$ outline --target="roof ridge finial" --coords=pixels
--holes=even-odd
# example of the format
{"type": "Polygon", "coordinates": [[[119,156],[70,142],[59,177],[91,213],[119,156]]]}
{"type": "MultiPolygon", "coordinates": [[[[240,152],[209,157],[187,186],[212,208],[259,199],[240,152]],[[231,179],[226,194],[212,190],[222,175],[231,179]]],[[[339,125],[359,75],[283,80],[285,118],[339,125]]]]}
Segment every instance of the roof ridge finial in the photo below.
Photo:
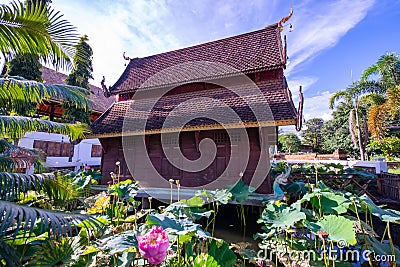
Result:
{"type": "Polygon", "coordinates": [[[131,60],[131,58],[125,55],[125,52],[123,52],[123,58],[126,60],[131,60]]]}
{"type": "Polygon", "coordinates": [[[288,16],[282,18],[278,23],[278,27],[281,33],[283,31],[283,27],[282,24],[286,22],[291,18],[293,14],[293,9],[291,5],[290,8],[290,12],[288,16]]]}
{"type": "Polygon", "coordinates": [[[107,98],[111,96],[110,89],[110,87],[107,88],[106,84],[105,86],[105,76],[103,76],[103,78],[101,82],[101,84],[105,98],[106,96],[107,98]]]}

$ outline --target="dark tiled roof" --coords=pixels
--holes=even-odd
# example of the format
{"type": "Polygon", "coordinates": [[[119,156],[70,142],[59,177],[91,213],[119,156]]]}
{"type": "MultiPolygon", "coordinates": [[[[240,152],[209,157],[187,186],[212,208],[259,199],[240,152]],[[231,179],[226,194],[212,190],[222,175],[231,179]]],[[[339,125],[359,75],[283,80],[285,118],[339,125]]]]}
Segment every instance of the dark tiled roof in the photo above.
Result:
{"type": "MultiPolygon", "coordinates": [[[[95,86],[90,84],[90,86],[89,84],[90,90],[94,93],[89,95],[89,99],[91,106],[92,110],[97,111],[102,113],[103,112],[107,110],[109,106],[111,106],[114,101],[114,97],[107,98],[105,97],[101,88],[95,86]]],[[[43,66],[42,69],[42,77],[45,82],[49,84],[65,84],[65,81],[68,76],[64,74],[43,66]]]]}
{"type": "Polygon", "coordinates": [[[276,23],[263,29],[227,38],[164,53],[142,58],[133,58],[119,79],[110,89],[111,93],[115,94],[123,92],[133,91],[140,87],[148,87],[185,82],[199,78],[205,78],[205,73],[210,70],[199,69],[193,73],[193,71],[188,75],[177,75],[171,72],[169,76],[164,74],[162,78],[153,80],[149,83],[143,84],[151,77],[163,70],[184,63],[204,61],[215,63],[223,63],[230,67],[229,69],[208,72],[214,77],[226,75],[232,73],[232,67],[237,71],[246,73],[277,68],[284,67],[286,62],[283,51],[280,33],[276,23]]]}
{"type": "Polygon", "coordinates": [[[124,101],[115,103],[97,120],[91,126],[94,135],[121,133],[124,128],[128,125],[128,131],[141,132],[146,124],[146,131],[152,131],[161,129],[181,127],[182,125],[198,127],[214,125],[218,125],[217,121],[224,125],[241,123],[251,123],[269,121],[292,120],[296,119],[296,111],[291,100],[290,92],[285,86],[286,83],[279,79],[262,82],[258,84],[259,89],[258,94],[254,92],[254,88],[247,85],[237,85],[232,87],[242,94],[239,96],[231,90],[222,87],[200,91],[195,91],[172,95],[166,95],[159,99],[149,113],[145,112],[151,103],[152,98],[124,101]],[[163,125],[167,117],[174,122],[168,126],[163,125]],[[186,121],[186,117],[197,119],[186,121]],[[216,120],[209,119],[211,114],[216,120]],[[252,110],[258,115],[256,118],[252,110]],[[229,109],[223,107],[225,104],[229,109]],[[269,107],[271,112],[267,112],[269,107]],[[231,114],[229,111],[235,111],[231,114]]]}

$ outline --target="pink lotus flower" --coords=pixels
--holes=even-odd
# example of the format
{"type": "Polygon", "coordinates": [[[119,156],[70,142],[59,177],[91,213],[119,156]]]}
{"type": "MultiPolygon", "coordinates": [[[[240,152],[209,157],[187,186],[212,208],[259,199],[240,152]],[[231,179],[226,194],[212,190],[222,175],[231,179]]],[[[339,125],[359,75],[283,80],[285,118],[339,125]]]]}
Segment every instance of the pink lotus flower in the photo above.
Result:
{"type": "Polygon", "coordinates": [[[151,264],[158,265],[165,259],[167,250],[169,246],[169,240],[166,232],[161,226],[159,227],[153,226],[150,232],[149,232],[144,235],[137,237],[138,243],[139,251],[142,257],[148,259],[151,264]]]}

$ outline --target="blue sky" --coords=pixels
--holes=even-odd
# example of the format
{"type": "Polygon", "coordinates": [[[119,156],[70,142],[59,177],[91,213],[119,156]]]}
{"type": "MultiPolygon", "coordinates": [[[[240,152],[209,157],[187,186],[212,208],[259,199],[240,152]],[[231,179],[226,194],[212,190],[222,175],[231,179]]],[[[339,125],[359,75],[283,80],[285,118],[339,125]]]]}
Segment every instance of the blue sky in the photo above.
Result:
{"type": "Polygon", "coordinates": [[[297,1],[289,0],[190,0],[162,0],[158,1],[142,0],[53,0],[53,7],[65,14],[65,18],[73,23],[81,34],[88,34],[94,53],[94,84],[99,85],[102,76],[106,76],[106,84],[113,85],[125,69],[122,53],[125,51],[129,57],[141,57],[218,39],[259,29],[276,22],[288,14],[291,4],[295,13],[289,22],[293,25],[293,32],[287,26],[282,34],[287,34],[289,62],[287,66],[286,75],[295,101],[297,101],[298,85],[303,85],[305,96],[305,118],[322,117],[327,120],[332,112],[328,108],[328,100],[331,94],[340,89],[344,88],[351,83],[351,70],[356,81],[364,69],[377,61],[380,55],[390,52],[400,53],[400,0],[342,0],[336,1],[314,0],[297,1]]]}

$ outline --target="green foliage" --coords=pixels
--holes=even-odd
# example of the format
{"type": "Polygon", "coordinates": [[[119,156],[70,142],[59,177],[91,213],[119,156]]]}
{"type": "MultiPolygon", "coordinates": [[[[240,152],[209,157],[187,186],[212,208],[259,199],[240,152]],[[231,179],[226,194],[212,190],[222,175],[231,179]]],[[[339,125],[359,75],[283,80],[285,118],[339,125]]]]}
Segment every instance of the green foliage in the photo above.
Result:
{"type": "Polygon", "coordinates": [[[7,65],[7,75],[23,77],[28,80],[33,80],[39,82],[43,82],[41,70],[42,66],[39,61],[39,57],[37,55],[25,54],[17,54],[7,65]]]}
{"type": "Polygon", "coordinates": [[[36,253],[33,259],[25,266],[32,267],[37,267],[44,266],[42,267],[53,266],[68,266],[72,261],[72,257],[75,251],[79,246],[75,243],[73,239],[63,238],[59,241],[53,240],[47,240],[40,248],[36,253]]]}
{"type": "Polygon", "coordinates": [[[86,42],[89,40],[87,35],[83,35],[80,39],[78,43],[75,47],[76,52],[74,57],[73,64],[73,69],[66,80],[66,84],[76,86],[90,90],[89,83],[89,79],[93,79],[92,72],[93,72],[92,61],[93,52],[91,46],[86,42]]]}
{"type": "Polygon", "coordinates": [[[366,69],[362,74],[361,81],[364,82],[370,81],[372,85],[384,91],[397,85],[400,85],[400,58],[397,54],[393,53],[384,55],[382,55],[379,59],[376,64],[374,64],[366,69]],[[377,77],[379,79],[373,79],[377,77]]]}
{"type": "Polygon", "coordinates": [[[300,150],[300,146],[301,142],[297,135],[293,133],[289,133],[285,134],[280,134],[278,137],[278,141],[283,151],[289,153],[299,152],[300,150]]]}
{"type": "Polygon", "coordinates": [[[314,148],[313,149],[314,152],[318,152],[322,151],[321,144],[322,146],[323,136],[321,130],[324,124],[324,120],[320,118],[313,118],[305,122],[305,129],[301,131],[302,139],[303,137],[302,142],[305,144],[310,145],[314,148]]]}
{"type": "Polygon", "coordinates": [[[213,257],[220,267],[230,267],[235,265],[237,258],[234,252],[230,249],[228,244],[224,241],[220,243],[215,240],[212,240],[208,254],[213,257]]]}
{"type": "Polygon", "coordinates": [[[209,234],[202,230],[199,224],[197,224],[190,220],[186,219],[182,219],[176,218],[172,213],[166,215],[162,214],[149,214],[146,219],[146,223],[151,226],[153,225],[160,226],[164,229],[173,234],[179,236],[193,236],[195,233],[198,238],[208,238],[209,234]]]}
{"type": "Polygon", "coordinates": [[[133,202],[138,190],[138,182],[136,181],[132,181],[131,179],[127,179],[127,180],[119,182],[119,183],[111,185],[108,188],[108,193],[111,194],[118,196],[118,198],[122,200],[123,201],[133,202]]]}
{"type": "Polygon", "coordinates": [[[0,108],[9,110],[16,110],[25,106],[30,103],[42,103],[44,100],[52,98],[59,99],[64,99],[70,101],[75,107],[82,108],[86,110],[89,106],[89,102],[87,98],[88,90],[77,87],[65,85],[55,85],[26,80],[21,77],[9,76],[5,78],[0,78],[0,108]]]}
{"type": "MultiPolygon", "coordinates": [[[[73,61],[73,68],[65,82],[69,85],[76,86],[87,89],[91,94],[89,84],[89,79],[93,79],[92,72],[93,72],[92,63],[92,57],[93,53],[92,49],[88,43],[87,44],[88,39],[87,35],[83,35],[80,39],[78,43],[75,47],[75,55],[73,61]]],[[[76,108],[73,104],[66,100],[67,101],[63,101],[63,107],[65,111],[63,115],[65,119],[70,120],[74,120],[79,121],[85,123],[90,123],[90,117],[91,111],[80,108],[76,108]]]]}
{"type": "Polygon", "coordinates": [[[137,235],[140,234],[136,231],[130,230],[123,233],[112,236],[103,239],[103,246],[99,247],[104,250],[108,250],[111,255],[118,253],[121,253],[137,247],[138,243],[137,239],[137,235]]]}
{"type": "Polygon", "coordinates": [[[346,213],[348,210],[351,203],[348,199],[339,193],[319,191],[314,191],[313,193],[307,194],[303,196],[302,201],[309,201],[312,205],[314,207],[322,213],[320,214],[332,214],[336,215],[346,213]]]}
{"type": "MultiPolygon", "coordinates": [[[[6,60],[15,57],[11,65],[10,74],[19,69],[20,75],[34,80],[39,77],[37,60],[60,67],[65,67],[70,60],[77,37],[75,29],[70,23],[63,19],[61,14],[44,5],[47,1],[38,1],[28,0],[25,4],[21,2],[13,2],[9,5],[1,4],[0,9],[0,51],[6,60]],[[23,61],[29,57],[33,60],[29,62],[23,61]]],[[[35,266],[55,266],[67,263],[73,251],[67,242],[62,241],[50,243],[49,236],[57,238],[79,232],[78,223],[84,221],[83,227],[94,228],[100,228],[100,224],[93,218],[83,214],[66,213],[50,210],[44,210],[24,205],[19,205],[6,201],[0,200],[0,260],[10,266],[20,266],[29,262],[35,266]],[[47,239],[49,243],[40,245],[44,252],[39,251],[36,258],[32,258],[34,249],[43,239],[47,239]],[[14,247],[23,246],[24,253],[19,255],[8,248],[7,241],[14,247]],[[46,231],[45,238],[41,235],[46,231]],[[27,251],[31,254],[28,258],[27,251]]],[[[87,125],[66,125],[24,116],[32,115],[36,105],[50,98],[68,100],[72,106],[88,110],[87,90],[73,86],[44,84],[18,77],[0,78],[0,137],[7,138],[12,141],[22,137],[26,132],[37,131],[59,132],[68,135],[73,139],[82,138],[88,130],[87,125]]],[[[10,173],[1,173],[0,189],[2,199],[11,200],[17,200],[27,191],[32,189],[40,191],[45,186],[52,190],[47,190],[52,199],[41,196],[41,203],[50,206],[56,202],[68,199],[73,192],[66,188],[65,184],[47,186],[58,179],[44,179],[44,175],[29,175],[10,173]]],[[[15,163],[17,159],[15,155],[27,157],[32,155],[26,150],[8,145],[0,140],[0,164],[3,169],[13,167],[10,163],[15,163]]],[[[28,168],[28,159],[24,159],[26,164],[28,168]]]]}
{"type": "Polygon", "coordinates": [[[288,228],[293,226],[297,222],[305,219],[306,217],[305,213],[301,212],[301,211],[294,207],[287,206],[283,204],[276,205],[278,204],[269,203],[265,208],[258,223],[264,223],[267,227],[275,232],[282,230],[288,229],[288,228]]]}
{"type": "Polygon", "coordinates": [[[73,53],[73,48],[78,39],[75,28],[67,21],[62,18],[63,15],[49,7],[44,8],[40,5],[33,5],[27,6],[20,2],[13,2],[9,5],[0,5],[0,26],[2,30],[0,32],[0,50],[4,58],[8,58],[11,55],[28,53],[26,54],[38,55],[40,59],[47,63],[62,67],[66,67],[73,53]]]}
{"type": "Polygon", "coordinates": [[[348,156],[356,156],[357,152],[352,141],[348,125],[349,125],[349,117],[350,109],[346,105],[342,104],[337,107],[337,108],[332,114],[332,119],[325,122],[321,129],[321,133],[323,137],[322,146],[323,152],[328,153],[333,153],[337,149],[341,149],[347,152],[348,156]]]}
{"type": "Polygon", "coordinates": [[[60,236],[70,234],[72,235],[74,224],[79,221],[88,220],[92,222],[98,227],[99,225],[94,218],[81,214],[70,214],[53,211],[44,210],[16,204],[9,202],[0,200],[0,214],[4,214],[0,227],[0,239],[14,237],[21,231],[23,233],[32,232],[36,227],[40,227],[40,231],[51,230],[53,235],[60,236]]]}
{"type": "Polygon", "coordinates": [[[59,207],[63,209],[70,209],[75,207],[77,203],[78,197],[82,195],[83,189],[79,190],[79,187],[73,183],[73,180],[58,173],[54,179],[48,179],[44,181],[43,186],[43,191],[50,199],[53,203],[54,206],[59,207]]]}
{"type": "Polygon", "coordinates": [[[2,258],[6,264],[6,266],[11,267],[15,267],[20,266],[20,259],[21,255],[16,251],[15,247],[0,239],[0,261],[2,258]]]}
{"type": "Polygon", "coordinates": [[[324,217],[316,223],[309,223],[308,226],[314,234],[318,234],[318,232],[325,232],[328,234],[327,239],[329,241],[337,242],[341,241],[345,241],[347,245],[353,245],[357,244],[355,230],[353,221],[350,220],[341,216],[329,215],[324,217]]]}
{"type": "Polygon", "coordinates": [[[238,203],[242,203],[248,199],[249,195],[255,191],[255,188],[251,187],[243,182],[242,180],[238,180],[234,185],[231,185],[227,186],[228,191],[232,194],[231,199],[234,201],[238,203]]]}
{"type": "Polygon", "coordinates": [[[1,132],[0,137],[5,137],[9,138],[13,140],[18,139],[23,137],[25,133],[35,131],[45,131],[51,133],[59,133],[67,135],[72,139],[70,140],[83,139],[85,134],[89,133],[89,127],[85,124],[64,124],[51,121],[34,118],[18,116],[6,116],[0,115],[0,128],[1,132]]]}
{"type": "Polygon", "coordinates": [[[392,137],[386,137],[381,140],[382,141],[373,140],[369,143],[368,147],[376,153],[383,153],[388,157],[390,157],[394,155],[400,155],[400,138],[395,136],[390,136],[392,137]]]}
{"type": "MultiPolygon", "coordinates": [[[[259,221],[263,225],[264,232],[256,235],[261,241],[260,247],[289,253],[294,252],[300,253],[304,250],[313,250],[317,253],[322,250],[333,248],[346,251],[350,245],[350,249],[362,251],[366,249],[374,251],[386,251],[385,255],[398,253],[392,242],[388,244],[383,244],[375,238],[376,234],[370,224],[373,219],[367,219],[369,214],[377,217],[385,223],[400,223],[400,212],[382,208],[377,206],[365,195],[361,197],[345,192],[334,191],[321,182],[317,184],[307,185],[308,192],[297,201],[289,205],[281,202],[269,203],[265,208],[259,221]],[[366,213],[364,222],[360,220],[360,212],[366,213]]],[[[336,266],[332,259],[326,258],[324,262],[310,262],[311,266],[319,266],[323,264],[327,266],[336,266]]],[[[294,263],[294,260],[283,257],[276,252],[277,261],[284,263],[294,263]]],[[[340,262],[341,265],[347,262],[340,262]]]]}
{"type": "Polygon", "coordinates": [[[29,191],[27,190],[41,190],[45,181],[54,179],[54,175],[49,173],[47,174],[31,174],[31,175],[20,173],[16,173],[0,172],[0,200],[14,201],[20,198],[20,195],[29,191]]]}
{"type": "Polygon", "coordinates": [[[208,254],[200,253],[202,254],[197,255],[197,256],[194,261],[194,267],[205,267],[203,266],[212,267],[219,267],[222,265],[219,265],[217,261],[214,258],[214,257],[208,254]]]}

